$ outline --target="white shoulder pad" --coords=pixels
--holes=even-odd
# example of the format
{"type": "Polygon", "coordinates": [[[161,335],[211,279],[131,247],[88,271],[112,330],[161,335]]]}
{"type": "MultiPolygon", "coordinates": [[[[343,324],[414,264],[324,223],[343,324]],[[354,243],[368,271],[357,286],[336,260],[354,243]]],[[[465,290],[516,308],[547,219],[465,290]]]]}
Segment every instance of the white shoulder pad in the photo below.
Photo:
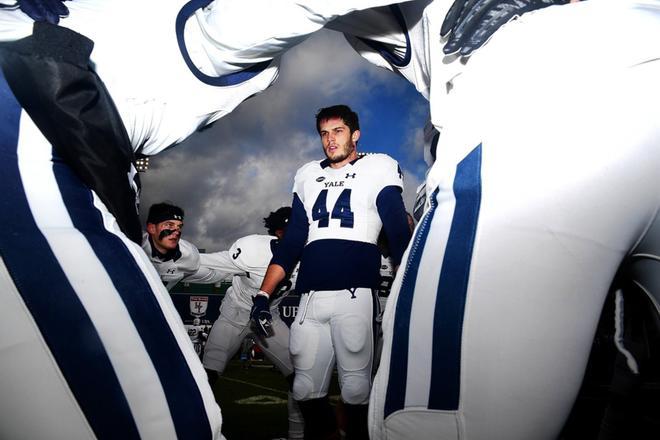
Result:
{"type": "Polygon", "coordinates": [[[321,165],[320,167],[321,160],[315,160],[305,164],[298,169],[294,178],[293,193],[298,194],[302,202],[303,195],[302,184],[307,178],[310,174],[321,170],[321,165]]]}
{"type": "Polygon", "coordinates": [[[403,173],[399,166],[398,162],[388,155],[381,153],[373,153],[365,156],[358,162],[362,162],[359,166],[368,170],[368,172],[372,174],[375,182],[379,182],[382,187],[391,186],[397,186],[403,189],[403,173]]]}
{"type": "Polygon", "coordinates": [[[232,245],[229,251],[234,263],[238,267],[247,272],[256,273],[266,272],[265,271],[272,257],[271,245],[270,244],[276,237],[265,235],[254,234],[240,238],[232,245]]]}

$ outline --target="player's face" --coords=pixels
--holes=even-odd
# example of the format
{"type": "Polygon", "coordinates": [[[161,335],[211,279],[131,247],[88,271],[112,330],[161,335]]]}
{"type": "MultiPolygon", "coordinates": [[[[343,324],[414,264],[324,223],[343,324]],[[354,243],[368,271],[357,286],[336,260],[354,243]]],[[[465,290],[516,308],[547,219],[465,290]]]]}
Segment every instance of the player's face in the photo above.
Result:
{"type": "Polygon", "coordinates": [[[163,253],[176,249],[178,245],[181,235],[181,231],[183,227],[183,222],[179,220],[168,220],[155,224],[148,224],[148,231],[156,248],[163,253]]]}
{"type": "Polygon", "coordinates": [[[319,122],[319,129],[322,145],[326,156],[330,162],[332,168],[339,168],[357,158],[356,143],[360,136],[360,130],[355,130],[352,134],[349,128],[341,118],[333,118],[325,120],[319,122]]]}

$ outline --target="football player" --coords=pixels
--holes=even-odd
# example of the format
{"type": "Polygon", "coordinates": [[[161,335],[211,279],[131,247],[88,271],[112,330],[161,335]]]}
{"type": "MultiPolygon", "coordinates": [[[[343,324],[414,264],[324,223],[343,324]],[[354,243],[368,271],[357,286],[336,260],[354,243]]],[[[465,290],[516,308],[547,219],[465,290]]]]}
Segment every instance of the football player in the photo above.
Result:
{"type": "Polygon", "coordinates": [[[199,270],[200,263],[199,250],[192,244],[180,238],[184,224],[184,212],[182,208],[166,202],[161,202],[150,206],[146,223],[147,230],[143,235],[142,247],[151,260],[164,283],[169,290],[186,277],[195,273],[199,270]]]}
{"type": "MultiPolygon", "coordinates": [[[[162,250],[152,258],[163,280],[175,283],[182,280],[192,283],[214,284],[231,278],[231,285],[227,290],[220,307],[220,315],[213,325],[204,348],[203,363],[212,385],[223,372],[228,363],[239,349],[243,340],[252,334],[250,315],[252,299],[257,293],[275,249],[284,235],[291,212],[291,207],[282,207],[271,213],[263,221],[269,235],[254,234],[240,238],[226,251],[199,254],[194,246],[183,240],[179,240],[183,217],[183,212],[178,208],[160,204],[150,210],[148,223],[150,243],[162,250]],[[163,244],[160,236],[171,241],[163,244]]],[[[268,310],[271,316],[268,336],[258,336],[254,339],[265,355],[282,373],[289,383],[293,384],[293,368],[289,354],[289,328],[279,315],[279,304],[295,287],[297,266],[282,284],[268,310]]],[[[298,406],[289,393],[288,405],[289,415],[289,439],[299,439],[303,437],[303,421],[298,406]]]]}
{"type": "Polygon", "coordinates": [[[286,236],[275,252],[258,294],[255,298],[252,316],[256,326],[264,333],[263,323],[268,321],[268,302],[276,287],[300,260],[296,290],[302,294],[297,318],[291,327],[290,347],[295,373],[293,392],[305,418],[305,438],[328,438],[336,432],[335,418],[328,403],[327,393],[332,370],[336,362],[347,421],[346,434],[348,439],[367,437],[367,406],[371,382],[374,343],[374,322],[377,298],[374,293],[379,284],[380,252],[375,242],[382,227],[388,236],[393,262],[398,264],[410,234],[402,198],[402,175],[396,161],[384,154],[374,154],[357,157],[357,143],[360,137],[358,115],[344,104],[320,109],[317,115],[317,127],[326,159],[309,162],[297,171],[294,181],[292,213],[286,236]]]}
{"type": "MultiPolygon", "coordinates": [[[[257,294],[271,258],[285,233],[291,212],[291,207],[281,207],[264,218],[264,223],[269,235],[249,235],[239,239],[226,251],[204,254],[200,254],[200,271],[186,279],[190,282],[205,283],[215,283],[227,277],[231,277],[232,285],[227,291],[220,307],[220,315],[213,325],[204,349],[203,364],[212,383],[223,373],[229,361],[239,349],[241,342],[251,331],[250,311],[252,307],[252,298],[257,294]]],[[[296,266],[282,283],[269,307],[270,327],[267,335],[257,333],[255,340],[265,355],[280,371],[291,385],[293,381],[294,372],[289,353],[289,328],[280,317],[279,304],[295,287],[297,272],[296,266]]],[[[303,437],[303,419],[297,404],[289,391],[288,405],[289,419],[289,439],[299,439],[303,437]]]]}

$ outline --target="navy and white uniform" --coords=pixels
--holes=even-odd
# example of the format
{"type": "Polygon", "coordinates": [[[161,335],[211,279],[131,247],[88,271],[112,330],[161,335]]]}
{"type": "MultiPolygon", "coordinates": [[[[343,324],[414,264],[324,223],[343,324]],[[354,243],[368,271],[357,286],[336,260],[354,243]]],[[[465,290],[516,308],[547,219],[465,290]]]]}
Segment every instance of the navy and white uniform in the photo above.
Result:
{"type": "Polygon", "coordinates": [[[161,279],[169,291],[178,283],[188,276],[198,272],[200,268],[200,255],[196,246],[186,240],[180,239],[177,247],[174,251],[163,254],[153,247],[149,235],[145,233],[143,236],[142,248],[149,257],[161,279]]]}
{"type": "MultiPolygon", "coordinates": [[[[185,278],[187,282],[213,284],[225,279],[231,279],[231,284],[226,293],[220,308],[220,315],[212,327],[205,347],[203,361],[204,367],[222,373],[230,360],[238,350],[242,341],[250,332],[250,312],[252,305],[252,298],[258,291],[273,253],[272,249],[277,246],[278,240],[275,236],[254,234],[240,238],[226,251],[204,254],[200,254],[200,266],[198,272],[185,278]]],[[[289,355],[289,329],[279,316],[278,305],[295,285],[295,270],[285,287],[271,303],[271,312],[273,316],[273,335],[267,338],[254,338],[270,361],[280,370],[285,377],[294,372],[289,355]]]]}
{"type": "Polygon", "coordinates": [[[0,395],[5,396],[0,413],[0,438],[20,438],[105,439],[118,438],[221,438],[221,415],[201,365],[179,316],[153,265],[138,244],[127,239],[99,198],[82,183],[60,157],[54,156],[52,147],[15,98],[0,74],[0,178],[3,191],[1,215],[5,226],[0,234],[0,324],[3,328],[0,338],[0,395]]]}
{"type": "Polygon", "coordinates": [[[397,162],[385,154],[374,154],[362,157],[338,169],[330,168],[328,160],[310,162],[299,169],[295,175],[292,214],[283,243],[276,251],[271,263],[278,264],[287,271],[300,257],[300,267],[296,290],[302,294],[298,315],[291,328],[290,349],[296,373],[293,389],[295,400],[315,399],[326,396],[332,369],[336,360],[343,400],[352,405],[366,404],[369,396],[374,343],[373,324],[377,307],[373,292],[379,285],[380,252],[375,242],[383,225],[400,258],[407,236],[396,236],[401,230],[408,231],[401,194],[403,181],[397,162]]]}

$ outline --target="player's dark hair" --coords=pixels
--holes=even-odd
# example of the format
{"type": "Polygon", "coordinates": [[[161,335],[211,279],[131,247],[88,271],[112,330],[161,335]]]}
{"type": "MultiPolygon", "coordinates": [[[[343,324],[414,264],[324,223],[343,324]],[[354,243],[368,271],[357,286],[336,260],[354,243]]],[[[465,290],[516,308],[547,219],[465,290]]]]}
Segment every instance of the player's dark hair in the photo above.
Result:
{"type": "Polygon", "coordinates": [[[162,202],[151,205],[148,214],[146,222],[156,224],[168,220],[178,220],[183,221],[184,215],[183,209],[177,206],[167,202],[162,202]]]}
{"type": "Polygon", "coordinates": [[[292,211],[291,207],[286,206],[278,209],[274,212],[271,212],[268,217],[264,218],[264,224],[269,234],[274,236],[276,231],[279,229],[285,230],[289,220],[292,211]]]}
{"type": "Polygon", "coordinates": [[[316,115],[316,125],[317,131],[320,135],[320,124],[321,122],[329,119],[338,118],[342,119],[345,124],[349,127],[351,133],[360,129],[359,124],[358,115],[349,107],[345,105],[337,105],[320,109],[316,115]]]}

